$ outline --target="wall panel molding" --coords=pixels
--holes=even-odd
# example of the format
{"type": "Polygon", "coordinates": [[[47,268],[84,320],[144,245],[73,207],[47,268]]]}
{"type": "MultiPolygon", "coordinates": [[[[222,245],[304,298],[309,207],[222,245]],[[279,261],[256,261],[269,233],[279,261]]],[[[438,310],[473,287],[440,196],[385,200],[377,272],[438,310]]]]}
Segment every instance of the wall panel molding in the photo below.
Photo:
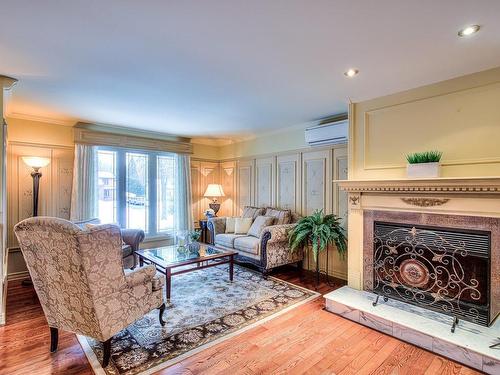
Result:
{"type": "Polygon", "coordinates": [[[300,165],[301,154],[293,154],[289,155],[277,155],[277,179],[276,198],[277,206],[281,208],[290,209],[295,212],[301,212],[301,163],[300,165]]]}
{"type": "Polygon", "coordinates": [[[255,161],[255,205],[260,207],[273,206],[275,205],[275,197],[276,193],[275,184],[275,174],[276,158],[274,157],[258,158],[255,161]]]}

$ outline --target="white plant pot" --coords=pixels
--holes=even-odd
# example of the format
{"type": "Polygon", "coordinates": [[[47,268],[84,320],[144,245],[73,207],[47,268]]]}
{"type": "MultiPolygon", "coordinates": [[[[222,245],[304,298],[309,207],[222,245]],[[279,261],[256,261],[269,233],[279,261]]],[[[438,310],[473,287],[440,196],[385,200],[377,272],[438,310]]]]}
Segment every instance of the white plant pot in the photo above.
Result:
{"type": "Polygon", "coordinates": [[[434,162],[432,163],[425,163],[411,164],[407,164],[407,177],[412,178],[436,178],[440,176],[440,162],[434,162]]]}

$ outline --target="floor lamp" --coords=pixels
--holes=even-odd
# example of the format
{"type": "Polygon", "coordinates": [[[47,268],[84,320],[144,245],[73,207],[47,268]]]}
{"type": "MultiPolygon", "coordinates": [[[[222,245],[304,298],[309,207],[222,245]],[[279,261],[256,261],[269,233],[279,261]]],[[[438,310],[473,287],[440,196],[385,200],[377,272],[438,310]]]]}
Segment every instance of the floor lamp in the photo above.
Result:
{"type": "MultiPolygon", "coordinates": [[[[29,156],[22,157],[25,164],[32,168],[31,176],[33,179],[33,217],[38,216],[38,210],[39,190],[40,178],[42,177],[42,173],[38,170],[46,166],[51,162],[49,158],[29,156]]],[[[32,284],[31,278],[28,280],[23,280],[22,285],[25,286],[31,286],[32,284]]]]}
{"type": "Polygon", "coordinates": [[[31,173],[31,177],[33,178],[33,215],[34,217],[38,216],[38,210],[39,190],[40,178],[42,177],[42,173],[38,170],[46,166],[51,162],[49,158],[29,156],[24,156],[26,157],[22,157],[24,163],[34,169],[31,173]]]}

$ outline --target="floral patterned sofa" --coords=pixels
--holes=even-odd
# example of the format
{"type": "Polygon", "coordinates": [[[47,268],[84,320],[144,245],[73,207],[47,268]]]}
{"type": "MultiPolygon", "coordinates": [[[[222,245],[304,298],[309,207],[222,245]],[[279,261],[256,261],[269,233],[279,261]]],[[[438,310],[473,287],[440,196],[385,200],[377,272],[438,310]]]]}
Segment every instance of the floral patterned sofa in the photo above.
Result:
{"type": "Polygon", "coordinates": [[[208,218],[207,226],[210,233],[212,244],[217,248],[227,249],[237,251],[238,255],[234,258],[241,263],[248,263],[258,267],[261,272],[266,276],[274,268],[284,265],[296,263],[300,268],[302,265],[303,255],[303,251],[290,252],[288,241],[288,233],[290,229],[294,227],[300,216],[288,210],[283,210],[271,207],[265,208],[246,206],[243,211],[241,217],[255,219],[260,216],[271,216],[275,217],[273,225],[267,226],[262,229],[259,237],[246,234],[242,234],[226,233],[226,217],[214,217],[208,218]]]}

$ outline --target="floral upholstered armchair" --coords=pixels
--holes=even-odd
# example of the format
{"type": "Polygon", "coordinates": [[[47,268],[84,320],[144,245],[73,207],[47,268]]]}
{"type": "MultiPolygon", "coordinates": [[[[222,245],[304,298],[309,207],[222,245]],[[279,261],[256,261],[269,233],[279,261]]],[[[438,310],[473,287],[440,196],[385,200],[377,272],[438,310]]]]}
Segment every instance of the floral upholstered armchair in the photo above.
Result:
{"type": "Polygon", "coordinates": [[[58,329],[64,330],[92,337],[103,343],[103,367],[108,366],[110,358],[112,337],[126,327],[154,309],[160,309],[160,324],[163,325],[162,315],[165,308],[162,291],[163,279],[157,276],[155,266],[149,266],[125,273],[123,266],[122,249],[122,240],[119,227],[111,225],[100,225],[84,230],[72,223],[63,219],[48,217],[33,217],[18,223],[14,229],[35,288],[51,331],[51,352],[57,351],[58,329]]]}
{"type": "MultiPolygon", "coordinates": [[[[121,229],[122,241],[122,252],[124,268],[134,269],[137,265],[137,258],[134,252],[139,249],[140,244],[141,244],[145,237],[144,231],[140,229],[121,229]]],[[[82,229],[86,229],[88,227],[98,225],[100,224],[100,220],[97,218],[88,219],[88,220],[77,221],[73,222],[82,229]]]]}
{"type": "Polygon", "coordinates": [[[243,209],[242,218],[252,218],[254,223],[260,217],[273,217],[274,219],[271,224],[263,227],[257,237],[250,231],[247,233],[235,233],[226,226],[227,221],[227,217],[213,217],[208,219],[207,226],[211,236],[211,242],[216,247],[233,250],[239,252],[235,259],[242,263],[249,263],[258,267],[265,277],[273,269],[280,266],[295,263],[302,267],[303,253],[302,251],[291,252],[288,241],[288,233],[295,225],[300,216],[288,210],[284,210],[273,208],[261,208],[248,206],[243,209]]]}

